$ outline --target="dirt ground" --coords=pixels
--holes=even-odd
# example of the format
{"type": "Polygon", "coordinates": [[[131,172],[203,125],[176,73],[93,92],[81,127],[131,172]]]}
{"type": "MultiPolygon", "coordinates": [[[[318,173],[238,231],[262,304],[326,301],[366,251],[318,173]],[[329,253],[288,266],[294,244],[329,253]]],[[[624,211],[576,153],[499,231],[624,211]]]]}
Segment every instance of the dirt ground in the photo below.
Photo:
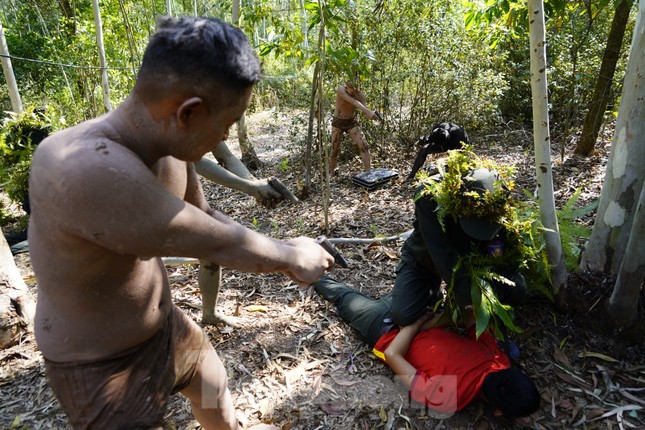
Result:
{"type": "MultiPolygon", "coordinates": [[[[408,401],[406,391],[398,385],[388,367],[381,363],[324,301],[307,291],[301,291],[280,274],[262,275],[247,274],[225,269],[218,310],[244,319],[243,327],[204,326],[227,369],[231,391],[241,419],[251,424],[260,422],[273,423],[284,429],[489,429],[512,428],[553,429],[557,428],[610,429],[645,428],[645,352],[643,322],[633,333],[612,333],[602,318],[603,301],[611,293],[612,279],[576,273],[569,276],[569,311],[560,313],[546,297],[534,292],[516,313],[523,332],[512,338],[521,350],[519,361],[538,386],[542,399],[540,410],[524,420],[510,421],[494,417],[486,405],[478,401],[453,416],[439,417],[408,401]]],[[[206,194],[214,207],[247,226],[274,237],[315,236],[366,238],[397,235],[410,229],[413,215],[412,186],[397,179],[371,192],[353,185],[350,177],[360,171],[361,162],[346,137],[338,175],[330,183],[329,231],[325,232],[322,187],[315,171],[309,197],[298,204],[283,203],[271,210],[258,206],[250,196],[204,182],[206,194]]],[[[45,380],[42,358],[30,333],[17,345],[0,352],[0,429],[65,429],[70,428],[45,380]]],[[[302,144],[292,143],[293,135],[304,141],[306,122],[296,114],[265,112],[248,116],[247,123],[259,157],[264,163],[257,177],[277,176],[295,192],[303,187],[302,144]]],[[[374,297],[385,294],[392,286],[401,243],[400,239],[382,243],[337,245],[351,265],[349,269],[332,269],[335,277],[374,297]]],[[[557,203],[562,204],[581,186],[580,204],[588,204],[599,197],[612,135],[606,132],[607,145],[589,159],[572,157],[572,147],[566,147],[564,161],[554,147],[554,178],[557,203]]],[[[472,136],[476,152],[502,163],[516,164],[518,188],[535,189],[535,178],[531,136],[527,131],[509,129],[494,136],[472,136]]],[[[202,319],[196,266],[167,266],[175,303],[198,322],[202,319]]],[[[414,158],[412,149],[403,152],[385,139],[371,145],[375,167],[393,168],[405,179],[414,158]]],[[[166,417],[168,429],[201,429],[193,419],[187,400],[177,394],[171,398],[166,417]]],[[[35,293],[35,282],[27,253],[15,257],[26,281],[35,293]]],[[[593,215],[581,221],[592,226],[593,215]]],[[[235,139],[228,143],[235,150],[235,139]]]]}

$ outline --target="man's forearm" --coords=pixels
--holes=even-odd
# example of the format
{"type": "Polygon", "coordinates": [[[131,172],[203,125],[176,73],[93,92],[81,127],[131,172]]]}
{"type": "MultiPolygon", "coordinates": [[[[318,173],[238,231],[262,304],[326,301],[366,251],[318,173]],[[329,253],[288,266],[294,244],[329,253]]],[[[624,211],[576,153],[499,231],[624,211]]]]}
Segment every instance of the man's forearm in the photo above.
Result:
{"type": "Polygon", "coordinates": [[[401,328],[399,332],[388,347],[384,352],[386,361],[398,377],[408,388],[412,383],[417,370],[405,358],[412,341],[418,332],[421,325],[417,323],[401,328]]]}
{"type": "Polygon", "coordinates": [[[417,323],[400,328],[399,332],[385,351],[386,357],[395,355],[404,356],[408,351],[410,345],[412,341],[418,332],[420,327],[417,323]]]}
{"type": "Polygon", "coordinates": [[[253,190],[253,185],[251,180],[243,178],[232,173],[222,167],[216,163],[206,158],[203,158],[194,164],[198,174],[220,185],[243,192],[252,196],[253,190]]]}

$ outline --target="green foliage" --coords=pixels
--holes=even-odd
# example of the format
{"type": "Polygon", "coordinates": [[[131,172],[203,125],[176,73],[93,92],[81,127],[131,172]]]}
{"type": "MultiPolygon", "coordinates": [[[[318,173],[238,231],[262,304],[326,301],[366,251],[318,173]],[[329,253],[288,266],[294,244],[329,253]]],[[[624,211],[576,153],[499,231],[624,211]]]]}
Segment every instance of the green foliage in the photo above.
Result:
{"type": "MultiPolygon", "coordinates": [[[[239,24],[260,53],[267,78],[258,84],[251,108],[306,108],[310,101],[313,64],[324,59],[323,92],[327,117],[332,112],[335,88],[348,79],[357,79],[371,109],[379,109],[387,120],[381,123],[366,121],[361,125],[368,141],[382,141],[383,151],[410,151],[413,143],[437,121],[449,120],[465,127],[472,136],[495,128],[503,121],[528,121],[531,117],[531,102],[526,2],[517,0],[486,0],[469,2],[402,0],[395,2],[359,2],[347,0],[322,0],[290,1],[256,0],[242,4],[239,24]],[[321,52],[318,41],[322,23],[326,41],[321,52]]],[[[13,66],[23,100],[38,100],[72,124],[104,113],[93,13],[90,1],[75,2],[71,11],[63,9],[64,1],[40,0],[33,2],[9,2],[0,12],[11,55],[45,61],[41,63],[13,60],[13,66]]],[[[611,20],[611,0],[545,0],[551,113],[555,131],[562,122],[575,124],[581,118],[593,88],[611,20]]],[[[170,6],[173,15],[198,14],[229,20],[232,3],[209,0],[197,2],[155,0],[148,2],[107,0],[100,3],[112,106],[118,105],[129,93],[145,46],[155,26],[154,19],[170,6]]],[[[0,80],[0,109],[9,110],[10,104],[6,84],[0,80]]],[[[622,55],[614,82],[621,82],[627,55],[622,55]]],[[[625,44],[632,40],[627,33],[625,44]]]]}
{"type": "Polygon", "coordinates": [[[285,172],[288,170],[289,166],[289,159],[290,158],[286,157],[280,162],[279,170],[280,168],[280,171],[285,172]]]}
{"type": "MultiPolygon", "coordinates": [[[[471,297],[475,314],[477,318],[477,336],[490,324],[494,327],[496,334],[501,338],[500,323],[513,331],[520,330],[512,323],[512,310],[509,306],[500,304],[493,289],[493,283],[515,285],[512,281],[506,278],[503,274],[513,270],[519,271],[525,279],[529,287],[542,292],[551,299],[551,294],[546,287],[549,275],[545,244],[543,236],[544,229],[540,221],[539,213],[534,204],[512,199],[510,193],[515,187],[513,179],[514,167],[499,165],[493,161],[479,157],[472,151],[472,147],[468,146],[461,150],[449,151],[445,166],[440,166],[441,181],[429,180],[428,175],[420,175],[424,188],[416,198],[430,195],[437,203],[437,212],[439,221],[443,226],[447,216],[457,218],[457,216],[476,217],[494,220],[503,226],[500,233],[504,246],[503,255],[495,256],[488,253],[484,254],[478,249],[461,257],[453,272],[462,269],[469,273],[471,278],[471,297]],[[485,168],[497,171],[501,179],[494,184],[494,193],[486,192],[483,199],[464,198],[464,176],[473,169],[485,168]]],[[[448,286],[447,311],[456,323],[462,316],[454,295],[454,279],[448,286]]]]}
{"type": "Polygon", "coordinates": [[[58,127],[45,110],[36,110],[32,107],[19,114],[9,112],[0,125],[0,185],[9,198],[15,203],[20,204],[24,201],[28,193],[28,181],[31,158],[37,144],[48,134],[58,127]]]}
{"type": "MultiPolygon", "coordinates": [[[[582,250],[582,243],[590,237],[592,229],[577,221],[582,217],[589,215],[597,208],[599,202],[598,198],[588,205],[581,207],[576,207],[583,188],[578,188],[574,193],[556,213],[558,221],[559,230],[566,267],[568,272],[574,272],[578,270],[580,257],[582,250]]],[[[536,202],[535,197],[530,193],[525,191],[526,196],[536,202]]]]}
{"type": "MultiPolygon", "coordinates": [[[[445,216],[449,215],[454,217],[458,215],[466,217],[476,217],[496,220],[508,217],[512,210],[513,201],[510,194],[514,187],[513,175],[514,167],[498,165],[490,160],[481,158],[474,153],[472,146],[466,146],[463,150],[449,151],[449,155],[446,160],[445,165],[438,165],[442,180],[438,181],[427,180],[423,182],[425,188],[416,198],[429,195],[438,203],[439,222],[443,225],[445,216]],[[475,192],[463,192],[465,185],[464,176],[473,169],[486,168],[498,171],[500,179],[494,184],[495,192],[484,194],[483,199],[479,199],[479,194],[475,192]]],[[[428,175],[421,174],[421,178],[428,175]]]]}
{"type": "MultiPolygon", "coordinates": [[[[548,80],[551,123],[556,131],[560,128],[566,129],[581,124],[587,103],[593,92],[613,15],[613,5],[622,0],[598,0],[588,1],[544,0],[547,47],[548,80]]],[[[509,85],[504,93],[499,107],[505,119],[528,122],[531,118],[530,62],[528,36],[527,5],[525,1],[513,0],[487,0],[478,2],[466,1],[465,25],[469,32],[469,38],[477,39],[507,54],[508,58],[491,58],[495,64],[491,66],[500,72],[509,85]]],[[[621,82],[627,60],[627,52],[631,37],[625,36],[623,54],[617,66],[614,82],[621,82]]],[[[614,100],[620,91],[614,91],[614,100]]]]}

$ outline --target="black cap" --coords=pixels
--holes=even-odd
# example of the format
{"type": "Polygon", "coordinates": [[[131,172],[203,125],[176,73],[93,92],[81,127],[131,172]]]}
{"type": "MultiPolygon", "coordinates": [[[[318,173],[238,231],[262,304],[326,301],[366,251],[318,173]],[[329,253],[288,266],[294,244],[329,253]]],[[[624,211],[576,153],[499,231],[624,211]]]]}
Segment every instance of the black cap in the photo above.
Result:
{"type": "MultiPolygon", "coordinates": [[[[494,221],[483,218],[473,217],[459,217],[459,223],[464,232],[475,239],[483,241],[488,241],[493,239],[500,231],[501,225],[494,221]]],[[[476,192],[481,196],[487,192],[494,193],[494,183],[500,179],[498,173],[492,170],[482,168],[474,170],[467,174],[464,178],[465,191],[472,191],[476,192]]]]}

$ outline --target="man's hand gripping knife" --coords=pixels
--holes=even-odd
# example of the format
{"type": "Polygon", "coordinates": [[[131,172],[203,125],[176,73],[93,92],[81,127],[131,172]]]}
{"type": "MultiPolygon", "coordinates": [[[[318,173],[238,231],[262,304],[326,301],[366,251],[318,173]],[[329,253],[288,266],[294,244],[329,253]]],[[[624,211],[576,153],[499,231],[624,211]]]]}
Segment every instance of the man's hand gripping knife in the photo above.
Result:
{"type": "Polygon", "coordinates": [[[335,263],[339,265],[344,268],[348,268],[349,265],[342,255],[329,241],[325,236],[319,236],[315,241],[328,253],[333,256],[335,263]]]}

